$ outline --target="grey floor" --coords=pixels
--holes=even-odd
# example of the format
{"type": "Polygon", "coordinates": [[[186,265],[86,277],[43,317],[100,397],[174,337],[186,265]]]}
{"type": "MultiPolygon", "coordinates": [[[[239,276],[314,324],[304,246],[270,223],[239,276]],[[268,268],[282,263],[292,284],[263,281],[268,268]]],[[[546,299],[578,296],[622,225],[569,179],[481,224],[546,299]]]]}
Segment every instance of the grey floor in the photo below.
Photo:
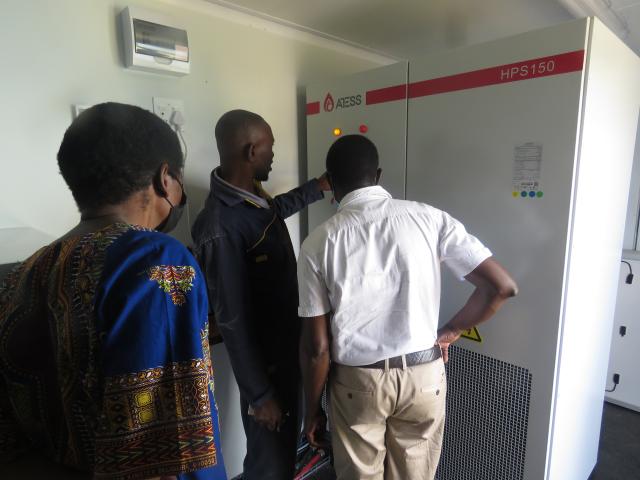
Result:
{"type": "Polygon", "coordinates": [[[607,403],[605,404],[597,465],[589,480],[640,480],[640,413],[607,403]]]}

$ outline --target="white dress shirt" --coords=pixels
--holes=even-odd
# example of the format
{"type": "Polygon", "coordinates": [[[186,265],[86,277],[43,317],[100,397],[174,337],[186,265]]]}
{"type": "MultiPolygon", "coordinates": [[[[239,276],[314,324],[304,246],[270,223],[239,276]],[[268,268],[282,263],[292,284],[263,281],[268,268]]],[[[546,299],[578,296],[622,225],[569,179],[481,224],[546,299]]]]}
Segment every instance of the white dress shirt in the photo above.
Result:
{"type": "Polygon", "coordinates": [[[340,364],[353,366],[364,365],[388,358],[432,348],[437,335],[441,282],[440,262],[444,262],[461,279],[492,254],[477,238],[467,233],[462,224],[444,212],[422,203],[393,199],[382,187],[374,186],[355,190],[344,197],[335,215],[314,230],[302,244],[298,262],[299,298],[299,317],[313,317],[331,312],[332,359],[340,364]]]}

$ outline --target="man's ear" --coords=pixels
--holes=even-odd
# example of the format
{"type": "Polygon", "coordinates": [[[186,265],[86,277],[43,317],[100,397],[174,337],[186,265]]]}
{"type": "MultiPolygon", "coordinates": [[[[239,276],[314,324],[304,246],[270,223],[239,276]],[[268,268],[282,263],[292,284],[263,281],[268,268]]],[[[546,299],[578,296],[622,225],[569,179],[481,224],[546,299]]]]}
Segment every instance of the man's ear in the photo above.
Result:
{"type": "Polygon", "coordinates": [[[333,190],[334,192],[334,186],[331,175],[328,171],[325,173],[327,181],[332,192],[333,190]]]}
{"type": "Polygon", "coordinates": [[[376,186],[378,184],[382,173],[382,169],[380,168],[378,168],[376,174],[376,180],[375,182],[376,186]]]}
{"type": "Polygon", "coordinates": [[[248,143],[244,146],[243,151],[243,155],[246,161],[253,162],[255,155],[255,145],[252,143],[248,143]]]}

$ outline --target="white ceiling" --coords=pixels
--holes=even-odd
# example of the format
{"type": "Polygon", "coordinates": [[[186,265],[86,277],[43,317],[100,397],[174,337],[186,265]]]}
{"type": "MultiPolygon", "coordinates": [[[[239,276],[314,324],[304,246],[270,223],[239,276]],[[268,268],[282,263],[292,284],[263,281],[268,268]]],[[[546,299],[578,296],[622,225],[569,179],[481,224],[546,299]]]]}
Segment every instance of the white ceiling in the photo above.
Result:
{"type": "MultiPolygon", "coordinates": [[[[628,28],[628,35],[620,35],[630,47],[634,49],[637,54],[640,55],[640,0],[611,0],[611,6],[613,11],[628,28]]],[[[607,4],[607,0],[602,0],[606,2],[607,4]]]]}
{"type": "Polygon", "coordinates": [[[307,31],[310,31],[379,53],[398,58],[412,58],[434,51],[482,42],[556,24],[580,16],[597,13],[607,23],[627,23],[630,31],[628,35],[619,33],[640,54],[640,0],[209,0],[207,1],[307,31]],[[577,8],[565,7],[569,3],[577,4],[577,8]],[[612,12],[623,21],[619,22],[612,12]]]}

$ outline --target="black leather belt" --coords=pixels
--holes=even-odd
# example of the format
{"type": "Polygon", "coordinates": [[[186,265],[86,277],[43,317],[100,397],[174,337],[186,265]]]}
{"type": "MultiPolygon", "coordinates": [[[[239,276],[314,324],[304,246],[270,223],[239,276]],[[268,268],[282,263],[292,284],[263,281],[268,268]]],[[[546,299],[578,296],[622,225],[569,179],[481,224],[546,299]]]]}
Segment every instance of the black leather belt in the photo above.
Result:
{"type": "MultiPolygon", "coordinates": [[[[441,351],[440,346],[437,345],[429,349],[404,355],[406,364],[407,368],[408,367],[424,364],[441,358],[441,351]]],[[[402,356],[397,356],[388,359],[388,364],[389,368],[403,368],[402,356]]],[[[385,360],[381,360],[368,365],[358,366],[358,368],[385,369],[385,360]]]]}

